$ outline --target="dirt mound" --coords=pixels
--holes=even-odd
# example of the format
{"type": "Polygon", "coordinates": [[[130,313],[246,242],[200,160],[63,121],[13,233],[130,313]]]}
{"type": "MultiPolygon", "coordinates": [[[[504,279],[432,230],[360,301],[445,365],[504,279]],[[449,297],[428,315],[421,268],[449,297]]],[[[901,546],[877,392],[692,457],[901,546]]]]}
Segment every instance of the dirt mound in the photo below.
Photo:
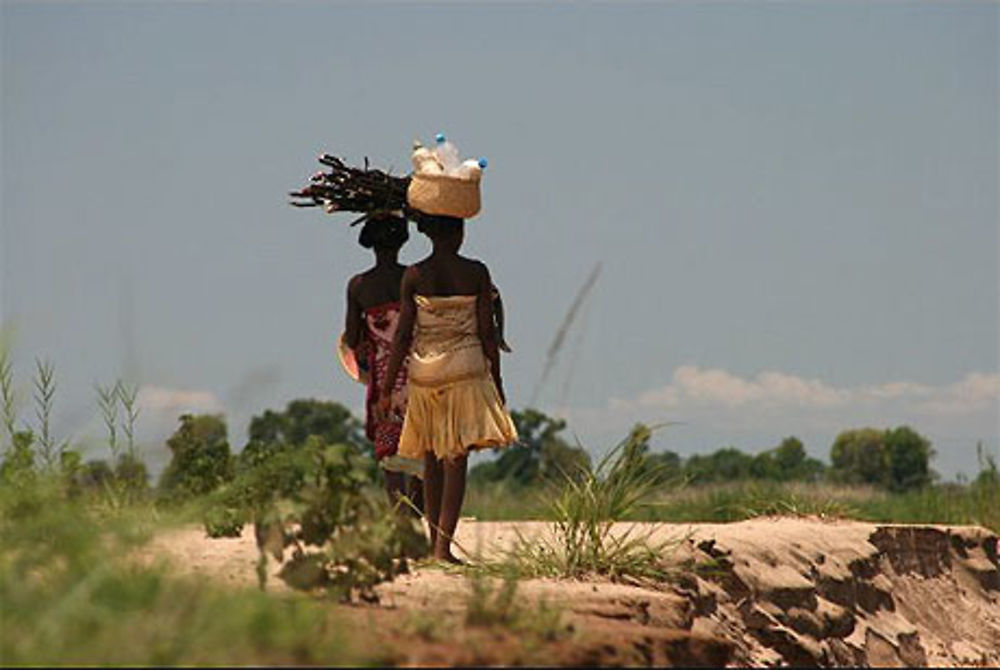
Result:
{"type": "Polygon", "coordinates": [[[822,522],[781,518],[714,526],[695,526],[684,551],[705,567],[681,580],[680,590],[695,607],[692,630],[730,640],[735,646],[734,663],[758,664],[915,666],[968,665],[997,666],[1000,662],[1000,577],[996,535],[982,528],[866,524],[854,522],[822,522]]]}
{"type": "MultiPolygon", "coordinates": [[[[729,524],[657,525],[653,541],[674,540],[667,561],[677,566],[679,577],[670,583],[639,586],[596,581],[524,580],[518,583],[517,598],[528,605],[546,603],[562,612],[562,622],[573,632],[532,647],[516,631],[467,627],[463,623],[470,585],[467,577],[424,567],[379,587],[379,606],[344,609],[348,616],[379,624],[362,626],[379,639],[365,643],[385,649],[383,662],[401,664],[603,664],[894,666],[1000,666],[1000,566],[997,535],[979,527],[912,526],[791,518],[767,518],[729,524]],[[426,623],[447,624],[438,637],[420,631],[426,623]]],[[[157,537],[150,550],[181,568],[236,585],[253,586],[257,553],[251,531],[239,539],[210,540],[198,529],[182,529],[157,537]]],[[[517,533],[526,538],[551,532],[548,523],[461,522],[457,540],[471,553],[487,557],[510,545],[517,533]]],[[[282,589],[280,580],[271,578],[268,589],[282,589]]],[[[615,528],[623,532],[632,525],[622,524],[615,528]]]]}

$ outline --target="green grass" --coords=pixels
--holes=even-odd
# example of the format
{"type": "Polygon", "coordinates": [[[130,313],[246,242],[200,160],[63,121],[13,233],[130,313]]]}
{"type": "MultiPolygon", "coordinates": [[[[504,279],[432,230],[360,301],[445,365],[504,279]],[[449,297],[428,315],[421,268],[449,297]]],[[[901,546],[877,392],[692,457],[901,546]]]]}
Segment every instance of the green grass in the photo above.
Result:
{"type": "Polygon", "coordinates": [[[530,538],[520,535],[505,560],[522,575],[573,578],[596,575],[615,580],[662,580],[671,576],[663,560],[675,542],[654,542],[651,538],[655,528],[614,529],[614,523],[637,515],[656,488],[660,473],[644,466],[644,446],[648,441],[650,429],[638,425],[630,435],[607,454],[595,468],[575,473],[567,473],[550,502],[548,510],[553,523],[549,534],[530,538]]]}
{"type": "Polygon", "coordinates": [[[474,518],[478,520],[507,521],[531,519],[536,520],[554,520],[555,513],[551,506],[551,500],[557,495],[559,490],[557,486],[546,484],[528,488],[505,482],[468,486],[462,512],[463,516],[474,518]]]}
{"type": "Polygon", "coordinates": [[[147,507],[115,511],[65,499],[58,484],[43,477],[28,487],[5,486],[0,493],[0,661],[4,665],[173,665],[310,664],[355,663],[362,659],[345,647],[346,637],[325,602],[298,597],[277,597],[254,590],[235,591],[217,588],[202,580],[171,576],[159,565],[148,566],[130,557],[167,521],[147,507]]]}
{"type": "MultiPolygon", "coordinates": [[[[742,481],[686,487],[663,486],[653,490],[645,504],[637,506],[622,517],[627,520],[680,523],[697,522],[732,522],[763,516],[805,516],[852,519],[879,522],[944,524],[955,525],[976,524],[1000,533],[1000,485],[984,477],[980,484],[940,484],[905,493],[892,493],[872,487],[836,485],[822,483],[742,481]]],[[[475,516],[481,520],[556,520],[560,513],[552,507],[541,506],[532,497],[543,492],[530,490],[515,494],[498,486],[491,490],[480,490],[471,498],[476,501],[475,516]],[[496,513],[485,503],[494,499],[502,500],[496,513]]]]}

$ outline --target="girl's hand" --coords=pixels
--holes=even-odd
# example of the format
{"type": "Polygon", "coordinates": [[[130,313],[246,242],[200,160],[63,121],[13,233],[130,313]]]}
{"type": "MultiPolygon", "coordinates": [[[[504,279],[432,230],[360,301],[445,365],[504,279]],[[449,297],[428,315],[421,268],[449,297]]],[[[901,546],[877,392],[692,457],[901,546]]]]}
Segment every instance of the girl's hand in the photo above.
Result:
{"type": "Polygon", "coordinates": [[[362,335],[355,350],[355,355],[358,360],[367,362],[370,353],[372,348],[372,345],[367,336],[362,335]]]}
{"type": "Polygon", "coordinates": [[[495,386],[500,398],[503,405],[506,406],[506,398],[503,386],[502,380],[497,374],[494,379],[495,386]]]}
{"type": "Polygon", "coordinates": [[[379,398],[375,405],[374,411],[376,420],[380,421],[386,419],[390,410],[391,398],[389,393],[381,393],[379,398]]]}

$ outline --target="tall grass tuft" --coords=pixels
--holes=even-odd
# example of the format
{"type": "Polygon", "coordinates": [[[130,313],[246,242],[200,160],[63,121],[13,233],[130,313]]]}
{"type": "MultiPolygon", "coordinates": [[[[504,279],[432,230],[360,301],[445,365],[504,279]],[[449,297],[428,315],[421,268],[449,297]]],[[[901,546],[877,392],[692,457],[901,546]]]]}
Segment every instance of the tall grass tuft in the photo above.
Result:
{"type": "Polygon", "coordinates": [[[581,472],[576,476],[566,475],[561,489],[551,503],[550,512],[554,520],[550,535],[533,538],[519,536],[508,558],[525,574],[532,576],[552,576],[576,578],[586,575],[599,575],[615,580],[642,579],[661,580],[669,576],[662,557],[675,542],[654,542],[652,538],[655,528],[637,526],[614,529],[614,523],[632,516],[661,484],[662,472],[649,466],[644,454],[651,428],[638,424],[628,436],[607,454],[594,469],[581,472]]]}
{"type": "Polygon", "coordinates": [[[6,348],[0,348],[0,412],[2,412],[2,420],[7,439],[12,443],[16,429],[17,412],[16,407],[16,399],[13,382],[13,368],[11,358],[6,348]]]}
{"type": "Polygon", "coordinates": [[[134,460],[136,456],[135,451],[135,427],[139,414],[139,410],[137,402],[138,386],[125,384],[119,380],[115,388],[119,400],[124,411],[124,417],[121,426],[126,439],[127,454],[128,458],[134,460]]]}
{"type": "Polygon", "coordinates": [[[489,576],[488,570],[470,569],[466,571],[468,588],[464,622],[466,626],[502,627],[532,638],[553,640],[568,631],[563,623],[561,609],[541,599],[529,606],[523,597],[518,597],[518,573],[507,566],[499,579],[489,576]]]}
{"type": "Polygon", "coordinates": [[[52,434],[51,422],[56,386],[54,374],[54,367],[50,362],[36,359],[36,375],[34,381],[35,392],[33,396],[36,404],[36,416],[38,423],[37,443],[43,463],[50,468],[55,467],[60,461],[68,443],[58,444],[52,434]]]}
{"type": "Polygon", "coordinates": [[[113,463],[117,463],[119,456],[119,447],[117,429],[119,399],[118,392],[119,386],[117,383],[113,386],[94,385],[98,396],[97,402],[107,433],[107,442],[113,463]]]}

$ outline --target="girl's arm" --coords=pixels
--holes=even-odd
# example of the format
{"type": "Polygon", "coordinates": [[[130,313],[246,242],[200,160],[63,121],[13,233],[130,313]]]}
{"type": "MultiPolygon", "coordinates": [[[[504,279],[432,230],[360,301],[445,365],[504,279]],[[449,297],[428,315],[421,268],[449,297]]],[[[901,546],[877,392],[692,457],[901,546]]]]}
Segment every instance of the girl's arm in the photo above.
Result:
{"type": "Polygon", "coordinates": [[[478,333],[484,353],[490,364],[490,370],[498,392],[502,401],[506,404],[505,394],[503,388],[500,367],[500,360],[496,325],[494,321],[492,284],[488,270],[484,264],[480,264],[481,272],[480,287],[477,302],[477,317],[478,333]]]}
{"type": "Polygon", "coordinates": [[[385,376],[382,381],[379,397],[379,407],[383,412],[387,410],[391,393],[403,362],[409,352],[412,341],[413,329],[415,320],[416,308],[414,297],[417,272],[416,267],[409,267],[404,271],[401,287],[401,306],[391,354],[385,376]]]}
{"type": "Polygon", "coordinates": [[[362,324],[362,309],[358,299],[358,293],[360,286],[361,276],[354,276],[349,282],[347,287],[346,310],[344,337],[345,344],[352,350],[356,350],[361,341],[363,333],[362,324]]]}
{"type": "Polygon", "coordinates": [[[508,353],[512,351],[505,339],[504,332],[504,312],[502,298],[498,288],[494,284],[491,287],[491,294],[494,317],[497,332],[498,346],[499,350],[508,353]]]}

